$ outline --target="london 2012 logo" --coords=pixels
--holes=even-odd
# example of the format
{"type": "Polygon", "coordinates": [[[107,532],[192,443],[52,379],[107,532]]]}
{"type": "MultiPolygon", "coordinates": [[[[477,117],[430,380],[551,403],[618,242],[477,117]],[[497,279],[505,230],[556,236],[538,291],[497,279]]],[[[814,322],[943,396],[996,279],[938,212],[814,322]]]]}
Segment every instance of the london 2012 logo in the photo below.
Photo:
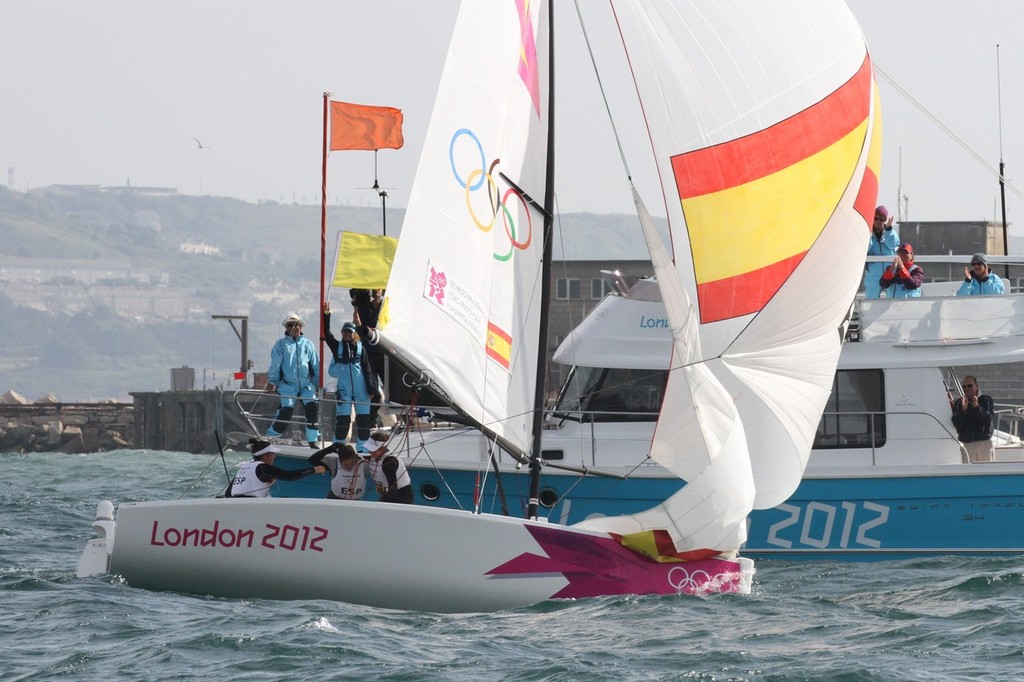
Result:
{"type": "Polygon", "coordinates": [[[497,248],[493,255],[494,259],[503,262],[510,260],[515,250],[527,251],[532,241],[532,220],[528,204],[522,193],[502,179],[499,171],[500,158],[493,159],[488,163],[482,143],[472,130],[461,128],[452,135],[449,148],[449,158],[455,181],[464,189],[467,210],[475,226],[482,232],[487,233],[493,230],[500,214],[502,226],[507,239],[507,247],[497,248]],[[456,147],[471,144],[479,158],[479,164],[473,166],[466,176],[460,170],[456,157],[456,147]],[[483,214],[474,206],[473,194],[480,191],[486,192],[488,212],[483,214]],[[517,215],[522,217],[517,225],[517,215]]]}

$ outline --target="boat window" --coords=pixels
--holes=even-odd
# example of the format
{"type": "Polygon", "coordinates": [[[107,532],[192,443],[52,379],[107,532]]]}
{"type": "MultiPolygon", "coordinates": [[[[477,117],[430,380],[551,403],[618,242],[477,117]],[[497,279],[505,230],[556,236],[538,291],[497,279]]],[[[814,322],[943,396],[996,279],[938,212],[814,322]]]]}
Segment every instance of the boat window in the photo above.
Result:
{"type": "Polygon", "coordinates": [[[886,442],[886,421],[884,411],[884,378],[882,370],[841,370],[837,372],[833,382],[833,387],[815,436],[814,447],[818,449],[880,447],[886,442]]]}
{"type": "Polygon", "coordinates": [[[570,374],[553,410],[556,417],[585,421],[605,422],[614,421],[656,421],[664,394],[667,372],[660,370],[611,369],[576,367],[570,374]]]}

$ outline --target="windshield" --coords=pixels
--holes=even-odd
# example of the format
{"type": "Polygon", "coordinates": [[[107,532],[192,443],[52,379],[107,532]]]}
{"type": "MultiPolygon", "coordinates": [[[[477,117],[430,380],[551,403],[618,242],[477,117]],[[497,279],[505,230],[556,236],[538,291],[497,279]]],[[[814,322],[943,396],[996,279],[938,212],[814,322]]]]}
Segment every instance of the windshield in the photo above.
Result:
{"type": "Polygon", "coordinates": [[[577,366],[573,368],[562,388],[553,410],[554,417],[582,421],[656,421],[659,412],[667,377],[667,371],[656,370],[610,369],[577,366]]]}

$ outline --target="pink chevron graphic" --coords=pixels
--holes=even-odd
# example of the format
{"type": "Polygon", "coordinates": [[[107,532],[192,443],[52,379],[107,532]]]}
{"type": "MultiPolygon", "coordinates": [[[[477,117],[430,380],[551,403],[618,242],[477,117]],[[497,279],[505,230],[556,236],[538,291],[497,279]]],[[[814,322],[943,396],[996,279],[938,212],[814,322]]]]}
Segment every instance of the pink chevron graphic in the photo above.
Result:
{"type": "Polygon", "coordinates": [[[573,598],[633,594],[703,594],[736,592],[740,581],[740,567],[735,561],[712,559],[675,563],[659,563],[624,547],[613,538],[594,536],[535,526],[525,526],[547,555],[524,553],[487,572],[491,576],[528,576],[562,574],[570,583],[550,598],[573,598]]]}
{"type": "Polygon", "coordinates": [[[530,0],[516,0],[516,7],[519,15],[521,38],[519,69],[518,73],[529,92],[537,115],[540,116],[540,99],[539,76],[535,38],[529,14],[529,6],[530,0]]]}

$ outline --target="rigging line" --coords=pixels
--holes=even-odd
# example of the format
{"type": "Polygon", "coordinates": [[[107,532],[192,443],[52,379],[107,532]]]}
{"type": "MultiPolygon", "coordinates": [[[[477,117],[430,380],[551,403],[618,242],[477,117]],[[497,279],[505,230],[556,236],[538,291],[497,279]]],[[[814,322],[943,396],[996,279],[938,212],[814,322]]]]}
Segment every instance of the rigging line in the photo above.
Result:
{"type": "MultiPolygon", "coordinates": [[[[200,471],[190,484],[185,489],[181,494],[178,499],[181,499],[190,492],[213,464],[217,460],[214,456],[202,471],[200,471]]],[[[225,462],[225,471],[227,474],[226,464],[225,462]]],[[[222,453],[220,457],[224,457],[222,453]]]]}
{"type": "Polygon", "coordinates": [[[620,157],[630,185],[632,186],[632,175],[628,165],[619,134],[609,105],[608,100],[604,86],[596,61],[588,33],[583,18],[579,0],[575,0],[574,3],[585,42],[587,47],[587,51],[590,58],[601,95],[612,128],[613,134],[620,157]]]}
{"type": "Polygon", "coordinates": [[[1024,192],[1000,174],[998,170],[985,160],[982,156],[944,124],[930,111],[887,73],[876,64],[875,69],[895,90],[905,98],[971,156],[986,170],[998,179],[1002,180],[1007,187],[1020,198],[1024,200],[1024,192]]]}
{"type": "MultiPolygon", "coordinates": [[[[560,209],[558,209],[558,197],[556,194],[555,201],[555,216],[558,223],[558,236],[561,252],[563,256],[560,267],[568,289],[568,260],[565,256],[567,252],[566,250],[564,230],[561,227],[561,218],[560,209]]],[[[569,322],[569,330],[565,338],[570,338],[574,336],[575,330],[579,324],[575,318],[573,306],[569,305],[567,315],[569,322]]],[[[572,362],[571,366],[575,367],[577,363],[575,348],[577,344],[573,343],[570,347],[571,348],[572,362]]],[[[557,388],[556,398],[561,395],[564,387],[564,381],[562,381],[557,388]]],[[[548,369],[550,377],[551,366],[549,365],[548,369]]],[[[553,363],[553,352],[552,354],[552,365],[553,363]]]]}

